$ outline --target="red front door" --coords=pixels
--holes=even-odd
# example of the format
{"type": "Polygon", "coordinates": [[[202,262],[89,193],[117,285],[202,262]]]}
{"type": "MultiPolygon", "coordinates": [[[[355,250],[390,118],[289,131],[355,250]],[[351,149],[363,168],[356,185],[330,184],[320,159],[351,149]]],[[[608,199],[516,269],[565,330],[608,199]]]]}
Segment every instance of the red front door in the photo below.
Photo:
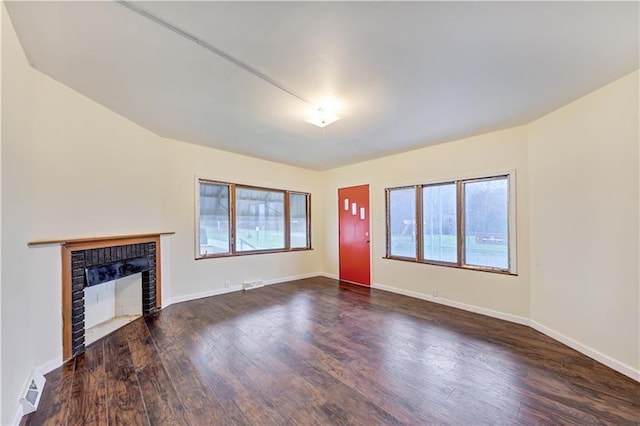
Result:
{"type": "Polygon", "coordinates": [[[358,186],[338,189],[339,229],[339,279],[369,286],[370,282],[370,221],[369,198],[369,185],[358,186]]]}

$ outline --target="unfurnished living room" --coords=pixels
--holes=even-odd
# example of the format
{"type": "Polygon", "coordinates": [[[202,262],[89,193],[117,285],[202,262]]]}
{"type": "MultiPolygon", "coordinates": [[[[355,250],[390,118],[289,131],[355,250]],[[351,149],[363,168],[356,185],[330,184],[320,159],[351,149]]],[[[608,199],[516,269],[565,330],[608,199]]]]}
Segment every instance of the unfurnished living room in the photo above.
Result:
{"type": "Polygon", "coordinates": [[[640,424],[640,2],[291,1],[4,1],[1,7],[1,30],[0,425],[436,425],[640,424]]]}

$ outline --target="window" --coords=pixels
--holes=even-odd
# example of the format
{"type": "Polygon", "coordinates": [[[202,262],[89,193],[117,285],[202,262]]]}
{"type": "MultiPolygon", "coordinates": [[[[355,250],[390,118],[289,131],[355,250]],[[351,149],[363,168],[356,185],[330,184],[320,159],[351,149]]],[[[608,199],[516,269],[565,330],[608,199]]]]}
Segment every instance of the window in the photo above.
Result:
{"type": "Polygon", "coordinates": [[[416,207],[415,188],[411,187],[407,188],[398,188],[389,191],[388,200],[388,229],[389,253],[393,256],[407,258],[415,258],[416,254],[415,224],[416,222],[416,207]]]}
{"type": "Polygon", "coordinates": [[[230,189],[228,184],[205,183],[200,182],[199,219],[199,252],[200,256],[204,256],[214,254],[223,254],[230,253],[231,249],[230,242],[230,228],[229,191],[230,189]]]}
{"type": "Polygon", "coordinates": [[[423,256],[425,260],[457,263],[457,240],[456,183],[443,184],[424,186],[422,190],[423,238],[423,256]]]}
{"type": "Polygon", "coordinates": [[[308,204],[309,195],[302,193],[292,193],[290,195],[290,242],[292,249],[306,248],[310,247],[309,234],[309,202],[308,204]]]}
{"type": "Polygon", "coordinates": [[[508,178],[495,178],[484,180],[463,182],[464,204],[465,264],[469,265],[500,269],[505,270],[509,269],[508,230],[508,198],[508,178]]]}
{"type": "Polygon", "coordinates": [[[387,257],[426,263],[515,274],[515,242],[511,230],[515,229],[514,192],[515,176],[512,174],[434,184],[429,184],[387,189],[387,257]]]}
{"type": "Polygon", "coordinates": [[[241,252],[247,251],[285,249],[285,208],[284,204],[285,192],[250,188],[237,187],[236,192],[235,225],[236,223],[235,242],[236,251],[241,252]]]}
{"type": "Polygon", "coordinates": [[[283,251],[311,249],[310,232],[310,194],[198,179],[199,194],[197,210],[196,257],[200,258],[283,251]]]}

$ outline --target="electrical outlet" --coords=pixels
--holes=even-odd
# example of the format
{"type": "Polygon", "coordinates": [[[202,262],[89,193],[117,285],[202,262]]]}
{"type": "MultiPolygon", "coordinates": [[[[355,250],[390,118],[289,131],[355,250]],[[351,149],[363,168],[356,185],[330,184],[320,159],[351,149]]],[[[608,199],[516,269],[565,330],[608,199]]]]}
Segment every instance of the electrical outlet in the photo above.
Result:
{"type": "Polygon", "coordinates": [[[437,288],[433,288],[431,294],[432,292],[432,296],[434,297],[438,297],[438,290],[437,288]]]}
{"type": "Polygon", "coordinates": [[[224,288],[229,288],[230,286],[230,282],[229,280],[225,280],[224,283],[224,288]]]}

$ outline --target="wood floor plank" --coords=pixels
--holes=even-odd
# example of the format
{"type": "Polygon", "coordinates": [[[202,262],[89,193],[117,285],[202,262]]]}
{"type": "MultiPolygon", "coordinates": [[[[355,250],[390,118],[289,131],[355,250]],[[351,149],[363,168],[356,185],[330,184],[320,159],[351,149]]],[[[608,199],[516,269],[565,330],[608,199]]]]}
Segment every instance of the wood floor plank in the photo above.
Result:
{"type": "MultiPolygon", "coordinates": [[[[232,387],[236,396],[235,403],[251,424],[309,424],[309,422],[300,423],[298,418],[290,416],[284,417],[281,413],[282,405],[276,400],[272,386],[272,371],[265,372],[256,367],[256,363],[250,357],[255,357],[255,353],[245,354],[235,346],[235,341],[224,332],[206,333],[202,342],[204,349],[210,353],[211,357],[209,366],[220,374],[225,381],[232,387]]],[[[201,317],[205,321],[215,323],[216,317],[220,312],[205,311],[201,317]]],[[[264,348],[260,348],[259,357],[262,360],[264,353],[264,348]]],[[[228,333],[238,333],[228,328],[228,333]]],[[[264,330],[267,328],[258,328],[264,330]]]]}
{"type": "Polygon", "coordinates": [[[126,329],[122,328],[104,338],[104,350],[106,385],[106,400],[108,425],[148,425],[149,421],[142,397],[138,379],[134,367],[126,336],[126,329]]]}
{"type": "Polygon", "coordinates": [[[179,320],[175,318],[168,321],[157,316],[146,318],[146,323],[152,337],[156,343],[159,355],[180,398],[185,409],[193,420],[192,425],[209,424],[225,424],[225,410],[213,396],[206,379],[199,372],[197,356],[191,359],[194,354],[182,345],[181,340],[185,326],[181,321],[189,322],[193,317],[192,313],[177,305],[175,311],[179,320]]]}
{"type": "MultiPolygon", "coordinates": [[[[302,416],[283,416],[281,412],[293,413],[291,405],[295,398],[288,397],[280,399],[283,388],[274,390],[272,386],[272,378],[273,371],[265,371],[259,368],[255,362],[248,358],[246,354],[238,350],[233,344],[220,348],[215,343],[209,347],[213,357],[210,366],[221,374],[223,378],[233,389],[236,396],[235,402],[250,424],[298,424],[302,425],[314,424],[314,422],[303,419],[302,416]]],[[[261,351],[260,358],[264,358],[264,351],[261,351]]],[[[220,338],[215,342],[220,343],[220,338]]]]}
{"type": "Polygon", "coordinates": [[[69,409],[68,425],[103,425],[107,423],[105,369],[103,347],[104,340],[101,340],[88,347],[84,353],[76,357],[76,364],[74,381],[70,398],[69,409]]]}
{"type": "Polygon", "coordinates": [[[146,410],[151,425],[183,425],[194,424],[194,420],[185,409],[179,396],[162,363],[150,334],[143,319],[139,318],[127,327],[127,338],[132,357],[132,361],[137,375],[146,410]]]}
{"type": "MultiPolygon", "coordinates": [[[[389,416],[410,424],[432,422],[436,420],[431,410],[421,411],[416,409],[416,404],[420,405],[428,401],[424,393],[407,383],[401,382],[383,370],[368,367],[364,365],[344,364],[324,353],[319,349],[303,340],[295,338],[295,334],[284,334],[280,336],[274,336],[274,340],[270,342],[277,357],[287,360],[289,364],[294,365],[296,370],[300,375],[320,388],[340,388],[345,400],[357,400],[360,392],[364,392],[366,399],[379,407],[381,412],[396,413],[389,416]],[[309,365],[315,366],[311,370],[305,367],[309,365]]],[[[444,400],[452,389],[436,390],[436,394],[444,400]]],[[[433,389],[428,386],[423,389],[428,394],[432,394],[433,389]]],[[[369,415],[368,411],[365,417],[369,415]]]]}
{"type": "Polygon", "coordinates": [[[576,414],[581,422],[587,423],[596,419],[605,423],[616,424],[630,424],[640,421],[640,409],[634,404],[625,403],[608,395],[587,390],[568,378],[537,369],[531,371],[526,381],[522,385],[521,389],[530,391],[549,400],[553,400],[557,404],[561,404],[566,407],[581,407],[580,414],[576,414]],[[584,405],[585,398],[590,402],[584,405]]]}
{"type": "Polygon", "coordinates": [[[640,425],[640,383],[616,372],[530,328],[422,300],[339,282],[325,277],[316,277],[243,292],[237,292],[176,304],[130,324],[90,346],[85,354],[48,375],[39,411],[22,419],[24,424],[102,424],[203,425],[207,424],[270,425],[293,425],[450,424],[454,425],[535,424],[583,424],[640,425]]]}
{"type": "MultiPolygon", "coordinates": [[[[215,402],[216,408],[224,419],[229,422],[236,424],[250,424],[249,420],[238,406],[236,402],[238,395],[236,391],[232,385],[226,381],[220,369],[215,368],[216,354],[210,351],[206,339],[200,334],[193,334],[185,337],[185,344],[191,349],[191,353],[195,368],[198,373],[208,388],[212,398],[215,402]]],[[[191,323],[196,324],[199,322],[204,321],[203,318],[194,318],[191,323]]]]}

